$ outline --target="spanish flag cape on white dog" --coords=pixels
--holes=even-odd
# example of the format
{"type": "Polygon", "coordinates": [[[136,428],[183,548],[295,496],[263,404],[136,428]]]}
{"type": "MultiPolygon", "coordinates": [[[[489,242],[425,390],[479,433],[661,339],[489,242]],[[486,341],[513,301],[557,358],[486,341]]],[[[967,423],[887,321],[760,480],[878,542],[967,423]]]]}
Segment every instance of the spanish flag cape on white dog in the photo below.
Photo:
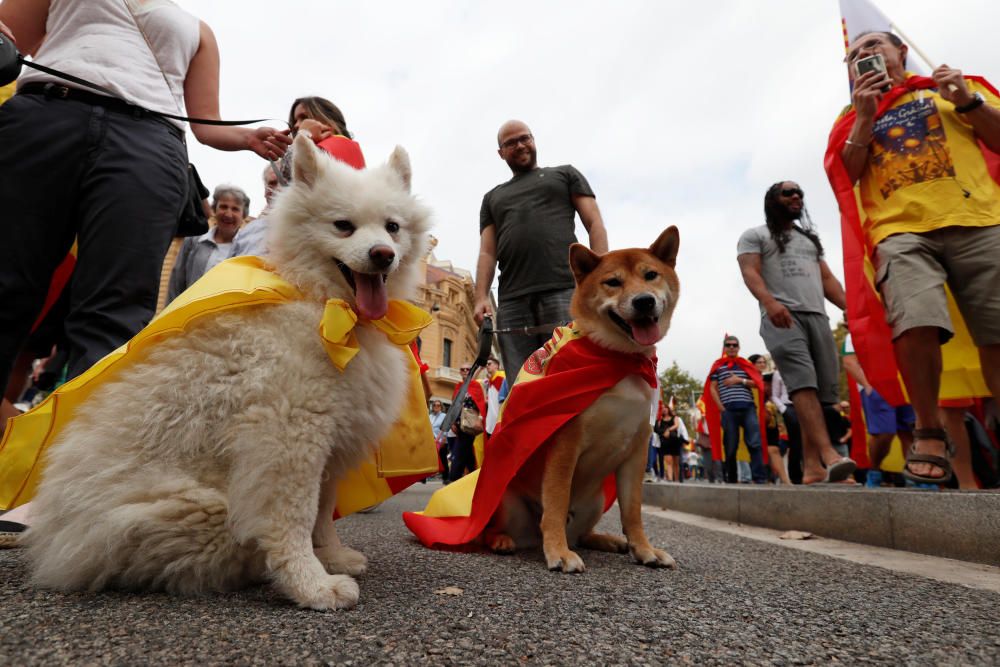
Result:
{"type": "MultiPolygon", "coordinates": [[[[64,384],[33,410],[10,420],[0,445],[0,508],[8,509],[29,501],[35,493],[44,465],[44,451],[55,441],[78,409],[96,389],[145,356],[145,351],[169,336],[181,334],[195,321],[218,312],[250,306],[285,303],[305,298],[294,286],[279,277],[261,258],[246,256],[221,262],[181,295],[126,344],[100,360],[84,374],[64,384]]],[[[381,442],[375,455],[338,484],[337,516],[344,516],[378,503],[439,469],[432,431],[426,413],[419,364],[408,346],[431,321],[430,315],[415,306],[399,300],[390,300],[387,314],[380,320],[362,322],[343,299],[328,300],[318,331],[332,363],[342,370],[359,350],[354,330],[356,326],[371,326],[383,332],[395,344],[406,349],[408,364],[408,393],[399,419],[381,442]]]]}

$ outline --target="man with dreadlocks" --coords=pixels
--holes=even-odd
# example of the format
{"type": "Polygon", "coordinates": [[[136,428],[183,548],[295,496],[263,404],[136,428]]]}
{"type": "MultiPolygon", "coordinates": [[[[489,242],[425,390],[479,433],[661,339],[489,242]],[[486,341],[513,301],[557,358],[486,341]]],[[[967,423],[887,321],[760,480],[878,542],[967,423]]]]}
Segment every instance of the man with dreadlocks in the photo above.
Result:
{"type": "Polygon", "coordinates": [[[795,182],[783,181],[770,186],[764,198],[766,224],[749,229],[740,237],[737,250],[739,264],[745,284],[760,304],[761,318],[760,334],[787,386],[800,428],[803,448],[803,484],[846,480],[855,469],[855,462],[839,454],[831,444],[825,423],[823,406],[831,406],[838,401],[838,370],[837,350],[825,309],[824,297],[843,310],[847,306],[843,288],[824,260],[822,245],[805,208],[803,191],[795,182]]]}

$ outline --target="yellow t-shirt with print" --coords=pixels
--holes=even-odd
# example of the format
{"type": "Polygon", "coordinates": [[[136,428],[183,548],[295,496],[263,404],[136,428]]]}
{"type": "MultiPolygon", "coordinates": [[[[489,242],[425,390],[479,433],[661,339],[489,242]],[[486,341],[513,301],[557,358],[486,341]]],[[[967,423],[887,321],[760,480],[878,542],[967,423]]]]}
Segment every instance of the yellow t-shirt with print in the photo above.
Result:
{"type": "MultiPolygon", "coordinates": [[[[872,247],[891,234],[909,232],[922,233],[950,226],[982,227],[1000,224],[1000,186],[991,178],[970,123],[954,110],[954,105],[940,97],[934,89],[906,93],[875,121],[869,161],[859,183],[858,192],[865,215],[863,225],[872,247]]],[[[1000,99],[979,84],[967,80],[970,92],[981,92],[991,107],[1000,109],[1000,99]]]]}

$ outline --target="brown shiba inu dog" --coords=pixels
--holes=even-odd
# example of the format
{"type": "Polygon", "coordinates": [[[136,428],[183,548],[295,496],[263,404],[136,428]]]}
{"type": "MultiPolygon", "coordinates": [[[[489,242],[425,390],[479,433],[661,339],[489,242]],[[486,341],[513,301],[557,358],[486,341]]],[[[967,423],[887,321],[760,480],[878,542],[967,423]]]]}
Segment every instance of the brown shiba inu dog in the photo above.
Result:
{"type": "MultiPolygon", "coordinates": [[[[653,567],[676,567],[671,555],[650,545],[641,522],[642,481],[651,431],[649,417],[656,390],[640,377],[629,374],[563,427],[525,463],[507,488],[502,502],[484,535],[487,546],[498,553],[508,553],[517,548],[535,546],[541,541],[548,568],[565,572],[584,572],[584,562],[571,546],[630,554],[636,562],[653,567]],[[593,532],[604,510],[603,480],[614,472],[624,537],[593,532]]],[[[578,243],[570,247],[570,263],[578,285],[570,308],[578,329],[610,353],[638,353],[652,358],[656,343],[666,334],[679,294],[679,282],[674,269],[679,243],[679,232],[672,225],[647,249],[626,249],[598,255],[578,243]]]]}

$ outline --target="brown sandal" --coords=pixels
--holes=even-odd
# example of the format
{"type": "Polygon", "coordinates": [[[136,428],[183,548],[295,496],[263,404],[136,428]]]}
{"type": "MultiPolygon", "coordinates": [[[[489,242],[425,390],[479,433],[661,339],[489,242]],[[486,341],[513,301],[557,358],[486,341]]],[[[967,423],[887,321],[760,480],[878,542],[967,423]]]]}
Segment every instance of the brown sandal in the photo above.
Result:
{"type": "Polygon", "coordinates": [[[951,480],[953,473],[950,459],[954,456],[954,447],[943,428],[926,428],[924,429],[914,429],[913,434],[914,441],[906,456],[906,460],[903,472],[904,477],[913,481],[921,483],[938,484],[946,483],[951,480]],[[930,454],[919,453],[915,451],[916,443],[920,440],[942,440],[946,446],[947,458],[930,454]],[[940,468],[945,472],[941,477],[931,477],[914,474],[909,467],[912,463],[926,463],[940,468]]]}

